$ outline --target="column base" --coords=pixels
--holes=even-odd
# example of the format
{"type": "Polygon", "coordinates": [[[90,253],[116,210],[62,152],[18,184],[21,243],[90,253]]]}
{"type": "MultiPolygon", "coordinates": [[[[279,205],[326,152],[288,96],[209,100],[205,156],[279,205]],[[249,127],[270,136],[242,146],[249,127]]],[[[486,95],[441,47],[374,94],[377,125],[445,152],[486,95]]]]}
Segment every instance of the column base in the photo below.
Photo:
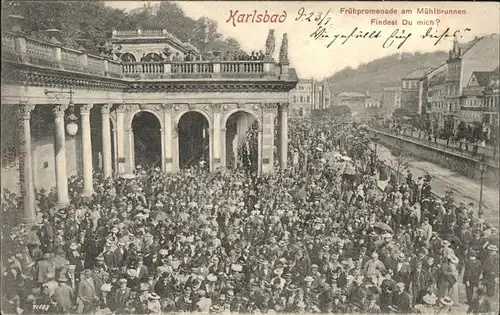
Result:
{"type": "Polygon", "coordinates": [[[55,206],[55,207],[57,210],[68,207],[70,203],[69,201],[67,202],[57,202],[55,206]]]}
{"type": "Polygon", "coordinates": [[[85,196],[89,197],[93,195],[94,191],[92,190],[85,190],[85,188],[82,192],[82,195],[85,196]]]}
{"type": "Polygon", "coordinates": [[[37,218],[36,217],[32,218],[22,218],[21,222],[27,226],[32,226],[36,224],[37,222],[37,218]]]}

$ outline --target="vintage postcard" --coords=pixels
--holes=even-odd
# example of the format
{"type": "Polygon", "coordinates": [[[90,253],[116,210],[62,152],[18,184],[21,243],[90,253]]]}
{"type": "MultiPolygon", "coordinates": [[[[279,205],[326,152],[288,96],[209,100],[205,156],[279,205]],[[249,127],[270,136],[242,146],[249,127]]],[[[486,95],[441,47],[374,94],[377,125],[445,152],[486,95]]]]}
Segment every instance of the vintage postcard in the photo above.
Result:
{"type": "Polygon", "coordinates": [[[2,1],[1,138],[1,314],[165,314],[169,313],[252,314],[300,313],[499,314],[499,193],[500,5],[496,2],[204,1],[17,1],[2,1]]]}

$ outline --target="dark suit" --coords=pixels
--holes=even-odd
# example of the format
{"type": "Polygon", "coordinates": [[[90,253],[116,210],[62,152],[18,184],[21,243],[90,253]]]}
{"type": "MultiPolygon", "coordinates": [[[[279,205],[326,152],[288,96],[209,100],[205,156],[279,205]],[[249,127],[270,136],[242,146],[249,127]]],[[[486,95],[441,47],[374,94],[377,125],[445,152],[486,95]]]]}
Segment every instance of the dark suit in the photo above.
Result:
{"type": "Polygon", "coordinates": [[[392,305],[396,307],[399,311],[401,313],[411,313],[411,299],[409,294],[405,292],[400,293],[398,292],[392,296],[392,305]]]}
{"type": "Polygon", "coordinates": [[[479,279],[482,272],[481,265],[481,261],[477,260],[469,260],[466,264],[464,270],[463,280],[463,284],[465,284],[466,288],[466,294],[468,303],[472,302],[474,288],[478,286],[480,279],[479,279]],[[467,281],[469,283],[467,286],[467,281]]]}
{"type": "Polygon", "coordinates": [[[130,294],[130,288],[126,287],[124,289],[120,288],[117,289],[115,295],[113,310],[117,310],[117,313],[122,312],[119,310],[124,310],[126,302],[129,300],[130,294]]]}
{"type": "Polygon", "coordinates": [[[467,311],[467,313],[479,314],[488,313],[492,311],[491,306],[488,300],[484,299],[480,302],[477,298],[472,301],[467,311]]]}

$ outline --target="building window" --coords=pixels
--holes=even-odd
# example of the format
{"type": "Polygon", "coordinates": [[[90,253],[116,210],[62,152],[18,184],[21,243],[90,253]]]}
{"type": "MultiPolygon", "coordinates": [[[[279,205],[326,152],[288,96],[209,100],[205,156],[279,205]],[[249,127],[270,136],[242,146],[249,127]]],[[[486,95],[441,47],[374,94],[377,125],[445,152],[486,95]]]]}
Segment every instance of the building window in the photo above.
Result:
{"type": "Polygon", "coordinates": [[[306,102],[309,103],[310,103],[310,96],[307,96],[306,98],[306,102]]]}
{"type": "Polygon", "coordinates": [[[301,108],[299,110],[299,116],[304,116],[304,110],[305,109],[301,108]]]}
{"type": "Polygon", "coordinates": [[[303,103],[304,101],[304,100],[303,96],[300,96],[300,101],[298,102],[303,103]]]}
{"type": "Polygon", "coordinates": [[[297,102],[297,98],[295,94],[293,97],[293,102],[296,103],[297,102]]]}

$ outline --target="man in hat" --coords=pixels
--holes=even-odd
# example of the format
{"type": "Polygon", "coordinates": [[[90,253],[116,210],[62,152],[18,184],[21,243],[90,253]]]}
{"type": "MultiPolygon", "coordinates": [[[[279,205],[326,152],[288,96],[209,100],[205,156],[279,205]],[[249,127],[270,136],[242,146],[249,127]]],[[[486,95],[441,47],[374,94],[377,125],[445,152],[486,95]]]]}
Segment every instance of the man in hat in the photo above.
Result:
{"type": "Polygon", "coordinates": [[[463,284],[465,284],[467,301],[470,306],[473,298],[474,289],[478,287],[480,281],[480,277],[482,272],[481,266],[481,262],[477,259],[475,250],[469,250],[469,258],[465,265],[463,277],[463,284]]]}
{"type": "Polygon", "coordinates": [[[111,310],[116,311],[117,314],[122,313],[123,313],[127,301],[129,300],[131,291],[129,287],[127,287],[127,280],[128,279],[122,278],[118,280],[119,286],[117,289],[115,293],[114,300],[111,307],[111,310]]]}
{"type": "Polygon", "coordinates": [[[42,284],[46,282],[47,280],[47,274],[55,274],[55,265],[53,262],[51,258],[51,254],[47,252],[43,254],[43,260],[38,261],[37,265],[38,277],[37,276],[38,283],[42,284]]]}
{"type": "Polygon", "coordinates": [[[479,289],[478,288],[476,297],[469,303],[469,307],[467,311],[467,313],[478,314],[486,314],[492,312],[492,308],[490,302],[486,299],[484,290],[483,289],[479,289]]]}
{"type": "Polygon", "coordinates": [[[66,275],[62,274],[58,277],[59,286],[55,290],[53,298],[57,303],[60,312],[64,314],[69,313],[72,309],[74,305],[74,290],[68,285],[66,275]]]}
{"type": "Polygon", "coordinates": [[[483,267],[482,265],[483,273],[483,278],[485,281],[486,287],[486,291],[487,295],[491,297],[495,296],[496,292],[496,287],[499,281],[499,267],[500,261],[499,262],[498,246],[491,244],[487,246],[487,255],[483,262],[483,267]]]}
{"type": "Polygon", "coordinates": [[[406,287],[408,290],[410,281],[411,268],[410,264],[406,261],[406,256],[402,253],[400,253],[397,257],[397,262],[395,266],[393,267],[394,271],[394,275],[393,277],[394,281],[399,282],[404,282],[406,287]]]}
{"type": "Polygon", "coordinates": [[[366,262],[364,266],[364,275],[367,277],[379,276],[377,270],[381,271],[385,270],[385,267],[383,263],[379,260],[378,259],[378,253],[374,251],[371,256],[371,259],[366,262]]]}
{"type": "Polygon", "coordinates": [[[396,285],[395,291],[392,297],[392,305],[396,309],[397,309],[399,313],[410,313],[411,311],[411,299],[409,294],[405,292],[405,284],[399,281],[396,285]]]}
{"type": "Polygon", "coordinates": [[[101,254],[104,260],[105,265],[111,270],[119,268],[119,263],[117,257],[115,253],[112,249],[113,244],[111,240],[107,240],[105,244],[105,248],[103,252],[101,254]]]}
{"type": "Polygon", "coordinates": [[[75,266],[75,267],[74,271],[76,276],[77,281],[79,281],[81,272],[84,270],[84,258],[82,254],[81,254],[79,250],[79,246],[74,242],[72,242],[69,247],[69,251],[66,257],[69,262],[69,264],[75,266]]]}
{"type": "Polygon", "coordinates": [[[78,286],[78,299],[83,305],[83,313],[89,313],[93,311],[97,305],[99,298],[99,294],[98,290],[96,286],[99,285],[94,282],[92,271],[87,268],[83,273],[82,278],[78,286]]]}

